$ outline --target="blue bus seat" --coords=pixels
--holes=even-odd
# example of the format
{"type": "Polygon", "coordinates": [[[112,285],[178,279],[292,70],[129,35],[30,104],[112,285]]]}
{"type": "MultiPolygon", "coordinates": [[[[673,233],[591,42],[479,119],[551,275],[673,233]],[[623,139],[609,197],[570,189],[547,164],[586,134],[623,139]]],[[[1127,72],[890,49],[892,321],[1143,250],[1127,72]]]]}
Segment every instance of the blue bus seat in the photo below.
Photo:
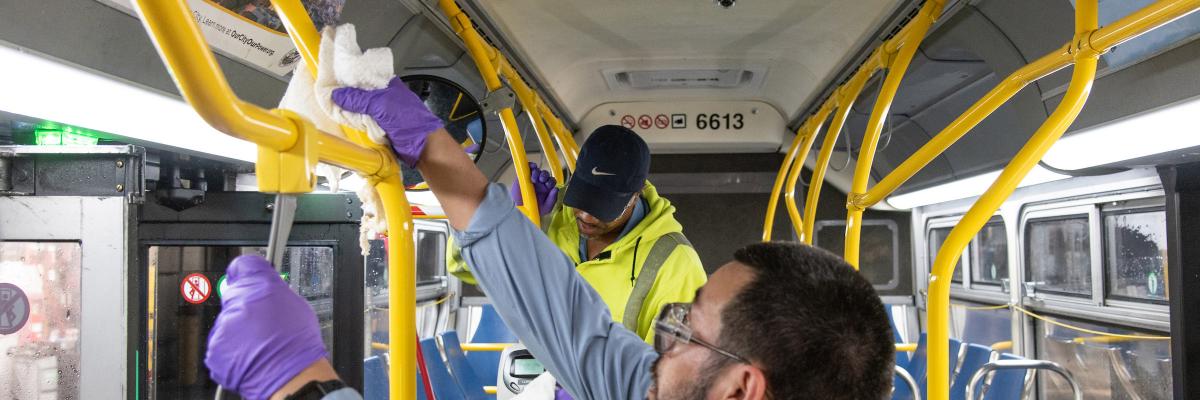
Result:
{"type": "MultiPolygon", "coordinates": [[[[378,356],[372,356],[364,360],[363,367],[363,391],[362,395],[364,400],[387,400],[389,397],[388,363],[385,362],[384,357],[378,356]]],[[[423,381],[420,368],[416,372],[417,389],[416,400],[426,400],[427,398],[422,381],[423,381]]]]}
{"type": "MultiPolygon", "coordinates": [[[[951,338],[949,339],[948,354],[948,375],[951,382],[956,378],[955,373],[963,354],[963,347],[964,343],[957,339],[951,338]]],[[[917,380],[918,386],[922,394],[921,398],[924,399],[928,397],[928,393],[927,389],[928,381],[925,376],[927,371],[922,371],[922,378],[917,380]]]]}
{"type": "MultiPolygon", "coordinates": [[[[1024,392],[1026,379],[1030,371],[1028,370],[998,370],[992,373],[991,381],[984,396],[984,400],[1020,400],[1024,392]]],[[[1024,358],[1008,353],[1002,353],[999,358],[1001,360],[1021,360],[1024,358]]]]}
{"type": "Polygon", "coordinates": [[[443,360],[435,338],[431,338],[420,340],[420,348],[426,364],[426,368],[430,376],[431,387],[435,398],[439,400],[465,400],[466,398],[453,378],[443,360]]]}
{"type": "Polygon", "coordinates": [[[965,349],[964,354],[956,376],[952,377],[950,392],[950,400],[965,400],[965,393],[966,387],[972,377],[982,366],[990,361],[993,353],[989,347],[977,344],[969,343],[965,349]]]}
{"type": "MultiPolygon", "coordinates": [[[[918,387],[922,394],[921,398],[925,398],[927,382],[926,378],[928,361],[927,356],[928,346],[926,334],[922,334],[918,342],[917,348],[914,352],[908,366],[904,369],[918,382],[918,387]]],[[[963,343],[959,340],[951,338],[948,343],[949,355],[949,372],[952,380],[961,354],[963,343]]],[[[902,400],[914,398],[911,390],[903,380],[897,377],[894,380],[893,400],[902,400]]]]}
{"type": "Polygon", "coordinates": [[[448,331],[440,334],[442,345],[449,368],[466,399],[471,400],[485,400],[490,397],[484,393],[483,386],[495,385],[495,376],[489,381],[477,375],[468,361],[462,349],[457,333],[453,331],[448,331]]]}
{"type": "MultiPolygon", "coordinates": [[[[519,340],[504,323],[496,312],[492,305],[486,304],[481,307],[482,316],[471,340],[472,343],[515,343],[519,340]]],[[[494,385],[499,368],[500,352],[476,352],[467,353],[466,357],[468,362],[479,377],[489,381],[488,385],[494,385]]]]}

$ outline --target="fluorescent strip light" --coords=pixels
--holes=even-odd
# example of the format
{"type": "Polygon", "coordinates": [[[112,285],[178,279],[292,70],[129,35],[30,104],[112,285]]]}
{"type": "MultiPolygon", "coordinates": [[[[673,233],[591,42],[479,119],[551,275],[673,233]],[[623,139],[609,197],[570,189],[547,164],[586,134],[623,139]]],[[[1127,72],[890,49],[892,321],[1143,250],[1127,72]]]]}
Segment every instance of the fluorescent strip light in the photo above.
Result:
{"type": "Polygon", "coordinates": [[[83,70],[0,45],[0,65],[4,65],[4,72],[0,74],[0,110],[20,115],[62,123],[108,133],[136,142],[141,141],[197,152],[221,158],[255,162],[257,149],[253,144],[221,133],[204,122],[194,110],[182,101],[95,73],[83,70]]]}
{"type": "Polygon", "coordinates": [[[1200,96],[1107,123],[1081,131],[1060,140],[1050,149],[1044,158],[1045,163],[1055,168],[1072,170],[1107,164],[1200,145],[1200,136],[1195,129],[1195,121],[1200,112],[1200,96]]]}
{"type": "MultiPolygon", "coordinates": [[[[904,194],[888,197],[887,203],[899,209],[910,209],[916,207],[982,195],[999,176],[1002,171],[994,171],[985,174],[958,180],[932,187],[904,194]]],[[[1036,165],[1017,187],[1022,187],[1069,178],[1069,176],[1055,173],[1036,165]]]]}

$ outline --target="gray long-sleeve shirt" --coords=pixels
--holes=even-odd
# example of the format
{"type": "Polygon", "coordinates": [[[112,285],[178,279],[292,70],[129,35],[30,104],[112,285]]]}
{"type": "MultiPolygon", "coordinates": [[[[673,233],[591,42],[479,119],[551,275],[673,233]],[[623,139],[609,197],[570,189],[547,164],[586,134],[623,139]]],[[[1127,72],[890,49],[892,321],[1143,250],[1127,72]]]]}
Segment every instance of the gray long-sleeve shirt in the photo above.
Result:
{"type": "Polygon", "coordinates": [[[607,306],[593,289],[575,272],[573,262],[521,213],[516,210],[506,190],[498,184],[491,184],[484,199],[465,231],[454,231],[456,241],[461,245],[463,258],[472,269],[478,282],[508,326],[563,387],[577,399],[644,399],[651,382],[650,368],[658,355],[640,338],[612,319],[607,306]]]}

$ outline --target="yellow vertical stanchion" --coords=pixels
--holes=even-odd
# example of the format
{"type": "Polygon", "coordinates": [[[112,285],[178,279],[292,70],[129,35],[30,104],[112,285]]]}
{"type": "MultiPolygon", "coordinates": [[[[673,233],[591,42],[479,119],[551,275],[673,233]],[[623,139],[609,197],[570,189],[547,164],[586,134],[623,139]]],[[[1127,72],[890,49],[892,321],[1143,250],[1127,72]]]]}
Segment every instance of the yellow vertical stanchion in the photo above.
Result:
{"type": "Polygon", "coordinates": [[[1076,118],[1084,105],[1092,85],[1100,52],[1091,47],[1090,36],[1097,28],[1097,0],[1077,0],[1075,14],[1075,35],[1070,46],[1075,64],[1070,84],[1062,101],[1046,121],[1016,155],[992,185],[976,202],[952,230],[935,258],[929,287],[928,377],[929,399],[934,400],[949,400],[949,348],[948,344],[950,280],[958,258],[975,235],[1076,118]]]}
{"type": "Polygon", "coordinates": [[[864,209],[852,200],[861,196],[866,192],[878,140],[900,84],[914,55],[926,34],[942,10],[944,3],[939,0],[928,0],[907,27],[903,37],[896,37],[891,40],[902,40],[897,52],[888,63],[886,77],[875,102],[867,126],[857,160],[847,204],[848,210],[844,249],[844,259],[858,270],[862,214],[864,209]]]}
{"type": "Polygon", "coordinates": [[[792,163],[796,156],[797,151],[801,143],[806,140],[809,135],[808,124],[812,121],[810,119],[796,131],[796,134],[787,151],[776,177],[769,200],[764,221],[763,228],[762,241],[767,242],[771,240],[774,218],[780,194],[784,185],[785,178],[792,167],[792,163]]]}
{"type": "MultiPolygon", "coordinates": [[[[453,0],[439,0],[439,5],[456,34],[461,38],[480,72],[486,86],[491,94],[503,88],[496,67],[490,60],[489,45],[484,42],[465,14],[453,0]]],[[[529,168],[522,138],[519,132],[515,116],[511,107],[505,107],[499,110],[500,119],[510,148],[513,164],[521,194],[523,206],[518,207],[535,225],[540,226],[540,216],[535,194],[532,187],[529,168]]]]}
{"type": "MultiPolygon", "coordinates": [[[[407,398],[416,395],[415,367],[417,346],[411,338],[416,336],[415,315],[415,293],[413,231],[411,208],[406,196],[402,180],[396,174],[384,179],[371,179],[380,197],[386,218],[388,247],[389,307],[389,343],[394,345],[389,347],[389,394],[391,398],[407,398]]],[[[272,0],[272,4],[314,78],[318,69],[320,45],[320,36],[301,2],[297,0],[272,0]]],[[[383,147],[370,141],[366,133],[343,125],[341,129],[351,139],[361,145],[372,147],[383,147]]]]}
{"type": "Polygon", "coordinates": [[[524,83],[509,76],[515,73],[507,63],[501,60],[499,62],[502,66],[501,70],[509,81],[522,106],[529,117],[531,123],[547,161],[547,168],[558,183],[563,183],[564,179],[560,161],[549,133],[546,122],[537,106],[537,95],[524,83]]]}
{"type": "MultiPolygon", "coordinates": [[[[785,160],[785,165],[788,169],[786,176],[777,177],[776,186],[781,186],[779,180],[786,180],[782,187],[788,188],[784,194],[786,207],[793,230],[802,242],[806,236],[803,230],[803,221],[796,203],[796,185],[816,138],[824,125],[824,121],[832,111],[835,101],[831,99],[820,108],[817,113],[810,117],[798,132],[798,139],[803,138],[801,142],[796,144],[795,153],[791,160],[785,160]],[[791,163],[789,168],[787,162],[791,163]]],[[[769,204],[772,206],[768,209],[768,224],[774,218],[774,204],[769,204]]],[[[770,234],[770,229],[764,229],[764,241],[769,240],[770,234]]],[[[772,200],[776,201],[774,194],[772,200]]],[[[780,174],[784,173],[781,168],[780,174]]]]}
{"type": "Polygon", "coordinates": [[[575,167],[575,163],[578,157],[579,147],[572,135],[566,128],[562,122],[555,116],[550,108],[545,104],[541,97],[537,98],[538,107],[555,137],[555,139],[562,150],[570,171],[574,171],[575,167]]]}
{"type": "MultiPolygon", "coordinates": [[[[878,48],[868,60],[853,77],[834,94],[832,110],[836,113],[829,127],[826,132],[820,152],[810,180],[803,217],[803,225],[800,229],[801,241],[811,245],[820,193],[828,165],[840,134],[854,101],[861,92],[871,74],[882,65],[882,58],[878,48]]],[[[796,206],[794,200],[788,202],[789,212],[795,213],[796,206]]]]}

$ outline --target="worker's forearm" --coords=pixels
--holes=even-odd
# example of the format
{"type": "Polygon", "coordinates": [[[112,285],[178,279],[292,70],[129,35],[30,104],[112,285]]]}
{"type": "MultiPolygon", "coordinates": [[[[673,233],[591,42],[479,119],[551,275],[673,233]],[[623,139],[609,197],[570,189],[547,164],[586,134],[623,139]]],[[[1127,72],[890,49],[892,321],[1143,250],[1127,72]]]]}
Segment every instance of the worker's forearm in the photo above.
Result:
{"type": "Polygon", "coordinates": [[[464,152],[459,144],[442,128],[428,137],[417,167],[440,203],[448,218],[452,227],[458,230],[466,229],[484,197],[488,181],[464,152]]]}

